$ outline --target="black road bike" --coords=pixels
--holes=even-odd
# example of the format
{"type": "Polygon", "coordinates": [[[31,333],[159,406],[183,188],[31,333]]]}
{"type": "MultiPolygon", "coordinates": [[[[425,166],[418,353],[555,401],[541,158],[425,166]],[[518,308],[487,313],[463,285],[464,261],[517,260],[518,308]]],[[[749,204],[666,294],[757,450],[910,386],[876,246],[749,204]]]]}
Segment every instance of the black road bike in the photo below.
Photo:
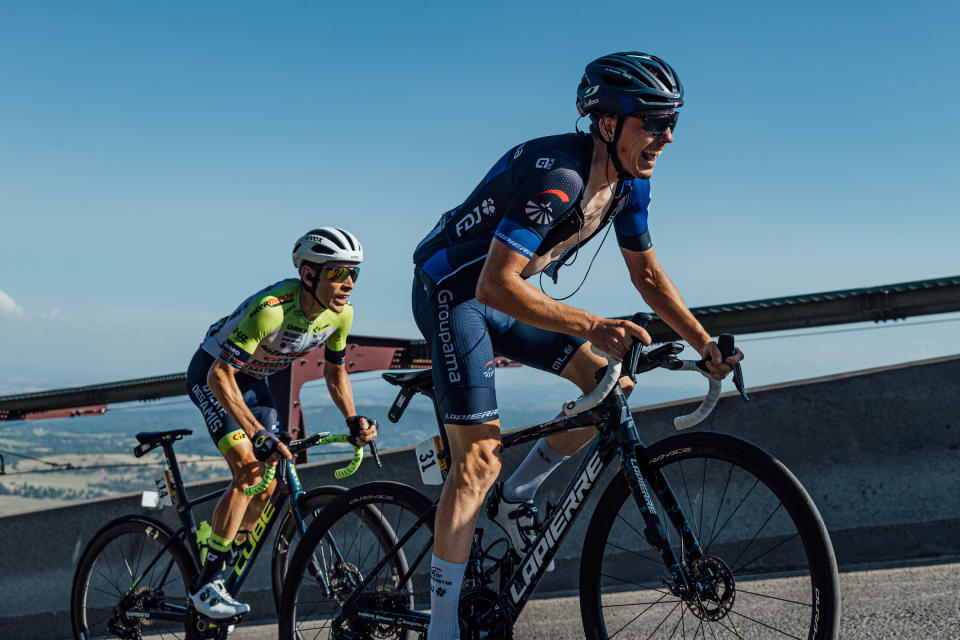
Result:
{"type": "MultiPolygon", "coordinates": [[[[564,416],[502,436],[502,447],[507,448],[565,430],[595,426],[598,430],[583,462],[556,504],[549,505],[535,541],[525,552],[515,553],[504,538],[485,543],[481,529],[475,535],[460,598],[461,638],[511,638],[513,625],[608,468],[613,475],[592,511],[580,558],[579,592],[584,635],[590,640],[613,638],[765,639],[778,638],[833,640],[838,636],[840,610],[837,569],[829,534],[813,502],[794,475],[782,463],[761,448],[733,436],[711,432],[683,432],[646,446],[641,439],[619,383],[621,364],[608,358],[609,364],[595,392],[564,405],[564,416]]],[[[436,505],[413,487],[391,482],[373,482],[357,486],[335,500],[313,521],[290,562],[280,609],[280,637],[289,640],[424,637],[429,624],[430,588],[429,570],[436,505]],[[372,532],[387,530],[394,540],[387,548],[372,532]]],[[[631,376],[656,368],[696,370],[704,364],[677,359],[683,345],[673,343],[644,353],[636,343],[624,363],[631,376]]],[[[411,396],[419,392],[434,398],[430,371],[383,375],[402,388],[390,416],[397,418],[411,396]]],[[[720,382],[710,378],[710,390],[695,413],[674,420],[679,430],[707,417],[720,395],[720,382]]],[[[428,453],[419,455],[421,467],[449,463],[444,446],[435,458],[428,453]]],[[[732,336],[721,336],[721,352],[734,353],[732,336]]],[[[733,380],[747,400],[738,366],[733,380]]]]}
{"type": "MultiPolygon", "coordinates": [[[[204,549],[193,507],[221,496],[225,488],[190,500],[186,494],[173,444],[193,431],[182,429],[166,431],[138,433],[134,456],[141,457],[158,446],[163,448],[167,467],[159,485],[176,508],[181,525],[176,531],[155,518],[139,514],[125,515],[106,524],[92,538],[81,557],[72,583],[71,618],[74,636],[79,639],[112,638],[139,640],[145,637],[225,640],[232,626],[240,622],[241,616],[227,620],[211,620],[196,612],[186,594],[198,576],[204,549]]],[[[230,594],[238,595],[274,526],[280,522],[272,552],[271,580],[275,602],[278,606],[292,546],[325,506],[348,489],[331,484],[304,491],[293,462],[283,459],[274,467],[268,467],[260,484],[244,491],[251,495],[265,491],[276,475],[278,482],[224,582],[230,594]]],[[[294,455],[316,445],[348,441],[348,435],[324,432],[291,442],[288,435],[284,439],[294,455]]],[[[347,466],[334,472],[336,479],[343,479],[357,470],[363,457],[363,447],[354,447],[354,457],[347,466]]],[[[383,536],[385,543],[393,539],[374,524],[370,536],[383,536]]],[[[374,444],[371,448],[378,465],[380,461],[374,444]]]]}

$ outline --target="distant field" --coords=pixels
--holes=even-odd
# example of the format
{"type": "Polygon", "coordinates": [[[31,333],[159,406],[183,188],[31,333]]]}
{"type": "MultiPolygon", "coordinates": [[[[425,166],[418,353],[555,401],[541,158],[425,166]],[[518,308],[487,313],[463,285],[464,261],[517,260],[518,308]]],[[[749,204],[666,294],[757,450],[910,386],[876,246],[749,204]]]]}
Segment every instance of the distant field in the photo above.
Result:
{"type": "MultiPolygon", "coordinates": [[[[103,416],[0,423],[0,453],[4,460],[5,473],[0,475],[0,516],[38,509],[53,508],[73,501],[86,500],[151,489],[162,472],[162,455],[157,451],[138,461],[132,454],[136,432],[189,428],[194,434],[177,443],[176,449],[186,483],[228,477],[227,468],[211,441],[197,409],[184,397],[158,401],[113,405],[103,416]]],[[[552,418],[565,400],[577,396],[572,385],[528,368],[497,370],[502,421],[507,429],[552,418]]],[[[417,444],[438,432],[431,402],[423,396],[414,397],[399,424],[390,423],[386,416],[397,389],[374,377],[353,383],[358,413],[378,419],[381,426],[378,441],[381,450],[417,444]]],[[[331,405],[325,389],[316,383],[302,390],[307,432],[328,431],[343,432],[346,427],[338,410],[331,405]]],[[[694,395],[700,387],[647,386],[638,395],[645,404],[694,395]]],[[[316,451],[312,460],[324,454],[316,451]]],[[[326,454],[343,455],[330,450],[326,454]]]]}

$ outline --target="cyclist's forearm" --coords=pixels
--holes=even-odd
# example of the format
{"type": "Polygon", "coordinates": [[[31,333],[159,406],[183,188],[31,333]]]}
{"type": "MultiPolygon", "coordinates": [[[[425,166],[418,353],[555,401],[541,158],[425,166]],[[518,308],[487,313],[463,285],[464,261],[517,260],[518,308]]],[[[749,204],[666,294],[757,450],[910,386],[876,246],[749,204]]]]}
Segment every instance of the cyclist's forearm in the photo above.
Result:
{"type": "Polygon", "coordinates": [[[478,301],[494,308],[522,322],[544,329],[586,338],[595,327],[600,317],[587,311],[558,302],[525,281],[519,274],[501,273],[485,275],[479,282],[476,291],[478,301]]]}
{"type": "Polygon", "coordinates": [[[640,279],[636,279],[634,283],[641,295],[657,316],[672,328],[699,353],[702,349],[712,338],[690,311],[679,292],[665,272],[661,269],[656,269],[640,279]]]}
{"type": "Polygon", "coordinates": [[[341,411],[345,418],[356,414],[352,391],[352,386],[344,366],[325,363],[324,377],[332,400],[337,408],[341,411]]]}

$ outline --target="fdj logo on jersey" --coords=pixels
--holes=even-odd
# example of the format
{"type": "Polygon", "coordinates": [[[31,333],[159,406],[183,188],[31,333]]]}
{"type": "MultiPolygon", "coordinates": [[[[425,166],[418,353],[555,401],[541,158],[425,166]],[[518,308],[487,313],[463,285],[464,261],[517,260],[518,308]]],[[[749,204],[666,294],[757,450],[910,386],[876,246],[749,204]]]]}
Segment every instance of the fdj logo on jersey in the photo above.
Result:
{"type": "Polygon", "coordinates": [[[491,216],[496,210],[494,200],[490,197],[481,202],[479,206],[473,208],[473,210],[459,220],[455,227],[456,232],[458,237],[481,221],[481,214],[491,216]]]}

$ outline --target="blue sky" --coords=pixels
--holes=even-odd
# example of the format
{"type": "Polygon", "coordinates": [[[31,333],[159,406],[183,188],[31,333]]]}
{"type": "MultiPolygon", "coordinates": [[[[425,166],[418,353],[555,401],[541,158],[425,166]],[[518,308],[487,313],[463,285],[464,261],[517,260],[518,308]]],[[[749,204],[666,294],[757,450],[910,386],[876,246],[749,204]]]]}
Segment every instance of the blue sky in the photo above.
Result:
{"type": "MultiPolygon", "coordinates": [[[[419,337],[409,306],[412,249],[443,212],[459,203],[505,150],[526,139],[573,130],[575,89],[585,62],[610,51],[636,49],[658,54],[678,69],[687,93],[675,141],[660,159],[654,176],[650,226],[659,258],[692,306],[873,285],[960,274],[956,105],[960,64],[955,45],[960,9],[950,2],[654,3],[491,2],[471,5],[441,2],[162,2],[37,2],[0,5],[0,394],[184,371],[207,326],[263,285],[294,274],[288,254],[295,238],[316,225],[346,226],[361,238],[368,256],[354,297],[356,334],[419,337]]],[[[941,323],[743,343],[754,384],[955,353],[956,313],[941,323]]],[[[606,315],[625,315],[644,308],[610,239],[573,304],[606,315]]],[[[581,280],[585,258],[547,292],[566,295],[581,280]]]]}

